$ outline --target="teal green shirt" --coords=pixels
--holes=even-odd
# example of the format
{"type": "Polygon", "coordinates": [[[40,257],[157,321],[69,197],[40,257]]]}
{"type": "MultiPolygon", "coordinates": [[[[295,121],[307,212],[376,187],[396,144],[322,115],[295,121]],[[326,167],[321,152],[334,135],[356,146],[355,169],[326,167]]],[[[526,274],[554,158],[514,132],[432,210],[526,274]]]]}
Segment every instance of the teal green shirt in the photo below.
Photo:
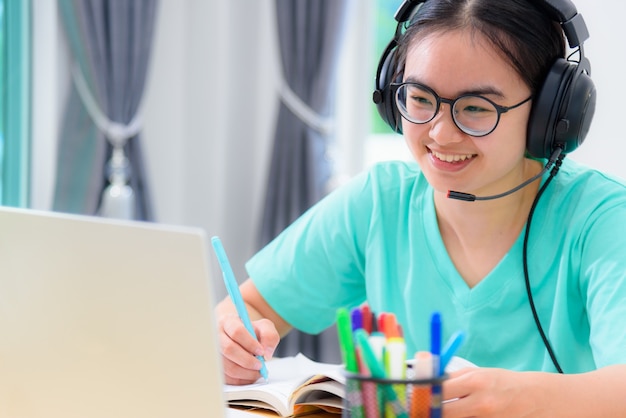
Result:
{"type": "MultiPolygon", "coordinates": [[[[522,257],[524,231],[495,268],[475,287],[469,288],[451,262],[438,228],[432,190],[416,163],[386,162],[375,166],[332,193],[308,211],[247,263],[248,273],[270,305],[291,325],[308,333],[317,333],[333,324],[338,307],[353,307],[367,300],[374,312],[395,312],[403,328],[409,352],[429,349],[429,319],[433,311],[441,311],[444,327],[444,341],[457,330],[463,330],[467,337],[457,354],[481,366],[506,368],[514,370],[555,370],[535,325],[525,290],[522,257]]],[[[566,159],[540,200],[532,220],[528,251],[528,265],[532,292],[540,320],[564,372],[569,373],[589,371],[609,364],[626,363],[626,187],[621,181],[566,159]]]]}

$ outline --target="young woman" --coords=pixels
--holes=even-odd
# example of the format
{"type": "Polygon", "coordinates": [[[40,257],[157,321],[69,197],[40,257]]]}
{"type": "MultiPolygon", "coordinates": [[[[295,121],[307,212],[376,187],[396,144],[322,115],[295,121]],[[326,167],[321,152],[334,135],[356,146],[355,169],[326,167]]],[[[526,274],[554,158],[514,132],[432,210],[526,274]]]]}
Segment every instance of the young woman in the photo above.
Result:
{"type": "Polygon", "coordinates": [[[353,307],[367,301],[374,312],[394,312],[403,328],[409,352],[429,349],[428,319],[433,311],[442,312],[445,339],[460,328],[468,335],[458,354],[482,367],[453,372],[442,388],[444,399],[459,399],[444,405],[444,417],[626,417],[626,275],[626,186],[622,182],[563,157],[584,139],[593,110],[594,87],[579,66],[566,62],[563,31],[557,21],[573,10],[575,17],[563,25],[569,38],[587,36],[574,8],[567,0],[546,2],[523,0],[429,0],[421,4],[393,52],[389,74],[383,74],[376,100],[388,109],[380,112],[405,138],[415,162],[381,162],[320,202],[250,260],[246,267],[251,278],[240,286],[260,342],[248,335],[229,300],[222,301],[217,308],[226,382],[233,384],[250,383],[259,377],[260,362],[253,355],[271,356],[281,337],[294,327],[314,334],[333,324],[338,307],[353,307]]]}

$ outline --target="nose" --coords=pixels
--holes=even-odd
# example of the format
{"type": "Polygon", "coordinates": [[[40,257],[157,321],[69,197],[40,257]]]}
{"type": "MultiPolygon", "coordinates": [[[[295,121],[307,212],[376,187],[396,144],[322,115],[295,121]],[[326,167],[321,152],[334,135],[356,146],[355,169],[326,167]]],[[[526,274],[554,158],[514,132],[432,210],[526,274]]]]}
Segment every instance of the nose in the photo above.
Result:
{"type": "Polygon", "coordinates": [[[452,117],[451,105],[446,103],[441,103],[439,110],[434,119],[429,122],[430,126],[430,137],[438,144],[442,145],[460,142],[464,140],[466,135],[457,127],[452,117]]]}

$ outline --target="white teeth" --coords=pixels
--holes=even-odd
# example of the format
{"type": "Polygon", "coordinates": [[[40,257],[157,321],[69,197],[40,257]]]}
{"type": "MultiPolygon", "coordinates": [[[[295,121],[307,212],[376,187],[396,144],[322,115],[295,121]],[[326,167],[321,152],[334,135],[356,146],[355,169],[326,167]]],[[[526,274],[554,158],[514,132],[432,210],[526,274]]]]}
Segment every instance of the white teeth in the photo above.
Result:
{"type": "Polygon", "coordinates": [[[437,159],[448,162],[453,162],[464,161],[468,159],[470,159],[474,156],[471,154],[467,154],[463,155],[459,154],[445,154],[434,151],[431,150],[432,153],[437,159]]]}

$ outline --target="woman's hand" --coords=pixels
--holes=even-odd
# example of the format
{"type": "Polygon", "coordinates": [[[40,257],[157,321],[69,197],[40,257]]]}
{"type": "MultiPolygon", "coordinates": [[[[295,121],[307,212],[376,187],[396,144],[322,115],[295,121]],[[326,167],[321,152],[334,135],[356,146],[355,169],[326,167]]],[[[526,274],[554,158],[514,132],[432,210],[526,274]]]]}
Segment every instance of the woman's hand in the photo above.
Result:
{"type": "Polygon", "coordinates": [[[443,415],[447,418],[499,418],[504,417],[509,418],[551,416],[543,409],[548,405],[542,402],[544,396],[538,389],[537,373],[524,373],[492,368],[467,368],[450,374],[449,378],[444,382],[443,389],[444,400],[450,400],[443,405],[443,415]]]}
{"type": "Polygon", "coordinates": [[[520,418],[550,418],[557,417],[580,418],[596,417],[611,418],[626,418],[626,399],[623,395],[626,390],[626,364],[616,364],[585,373],[571,374],[563,374],[543,372],[518,372],[492,368],[468,368],[452,373],[443,385],[443,398],[448,401],[443,406],[443,415],[447,418],[520,418]]]}
{"type": "Polygon", "coordinates": [[[241,284],[240,289],[246,308],[251,319],[256,338],[250,334],[237,314],[236,309],[231,300],[227,297],[218,304],[216,308],[217,325],[219,337],[219,348],[221,353],[225,380],[226,384],[236,385],[249,384],[254,382],[260,378],[261,361],[254,356],[263,356],[266,360],[270,360],[282,336],[289,332],[291,328],[267,303],[257,290],[252,280],[248,279],[241,284]]]}
{"type": "Polygon", "coordinates": [[[252,322],[258,341],[248,332],[240,318],[236,314],[230,313],[218,317],[219,348],[222,356],[225,384],[239,385],[252,383],[260,378],[261,361],[254,356],[262,356],[266,360],[270,360],[280,339],[279,333],[273,323],[267,319],[261,319],[252,322]]]}

